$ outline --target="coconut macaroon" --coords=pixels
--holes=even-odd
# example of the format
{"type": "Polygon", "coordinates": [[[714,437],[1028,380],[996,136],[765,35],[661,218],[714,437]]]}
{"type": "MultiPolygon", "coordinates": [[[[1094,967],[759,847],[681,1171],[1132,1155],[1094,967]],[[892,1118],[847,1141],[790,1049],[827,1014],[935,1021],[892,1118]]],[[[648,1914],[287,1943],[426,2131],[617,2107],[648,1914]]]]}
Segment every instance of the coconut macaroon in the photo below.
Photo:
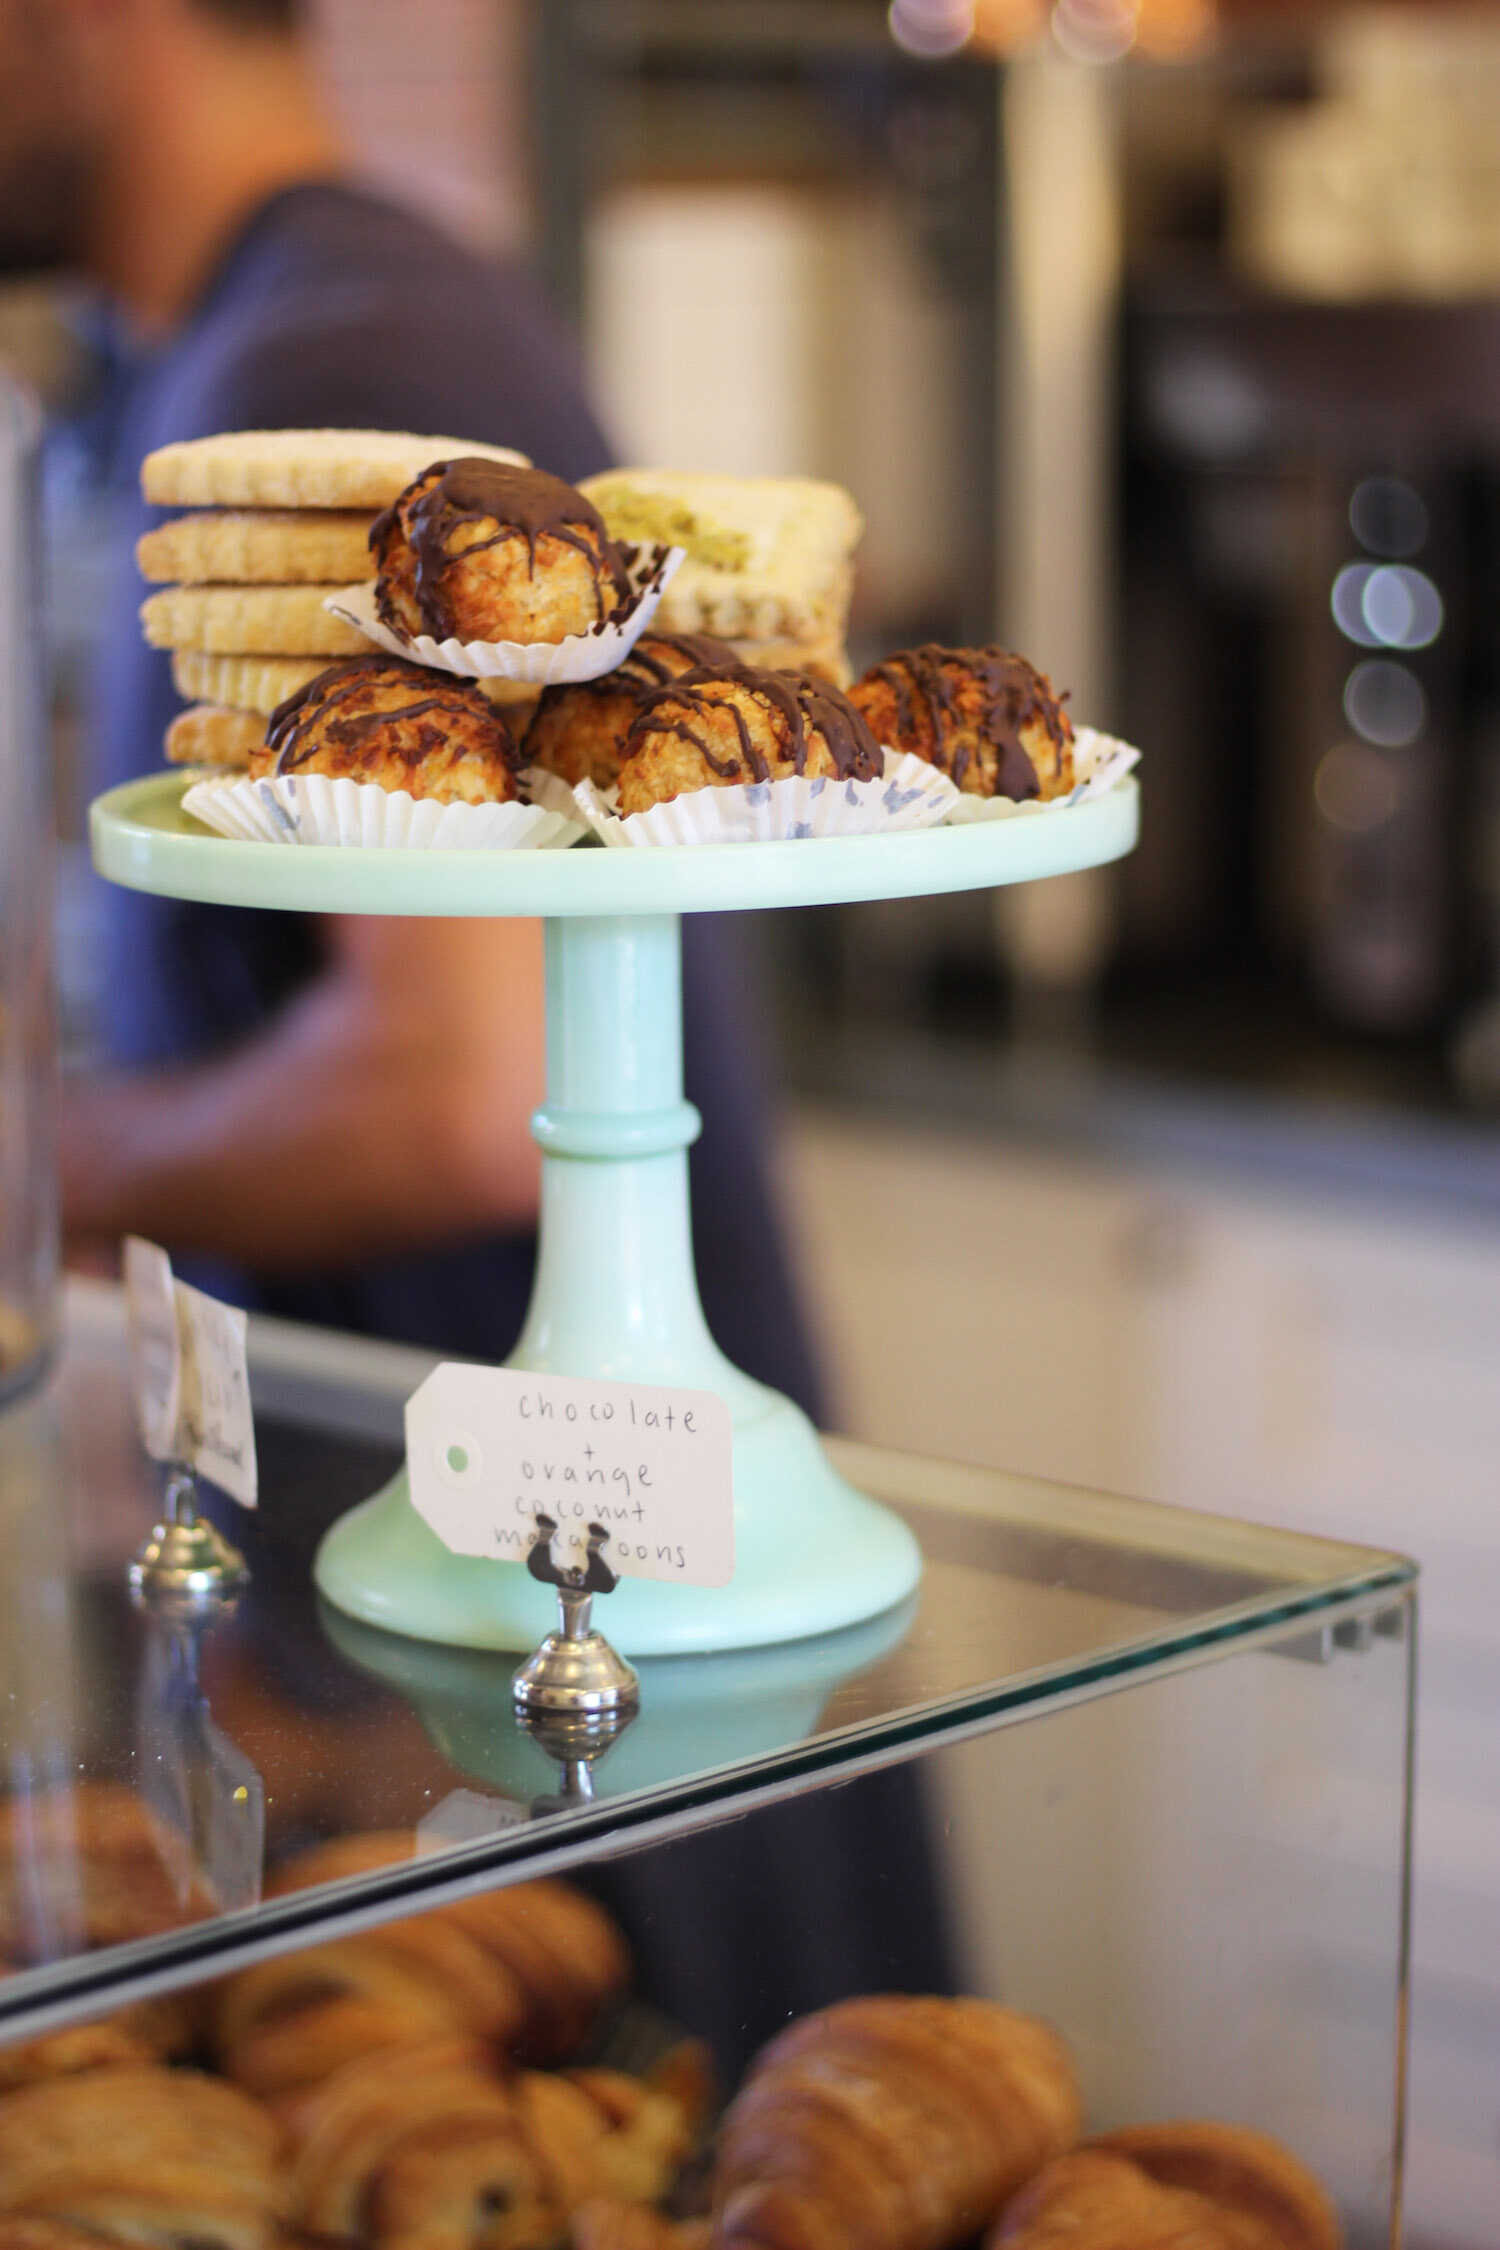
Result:
{"type": "Polygon", "coordinates": [[[602,790],[618,781],[627,737],[646,694],[690,670],[734,666],[737,653],[726,643],[706,634],[660,635],[644,635],[617,668],[594,679],[544,689],[523,744],[523,762],[541,766],[574,786],[586,779],[602,790]]]}
{"type": "Polygon", "coordinates": [[[600,625],[620,611],[633,597],[624,561],[593,505],[572,486],[545,472],[472,457],[432,464],[376,519],[370,533],[379,617],[388,628],[412,638],[555,643],[600,625]]]}
{"type": "Polygon", "coordinates": [[[928,644],[896,654],[869,669],[850,691],[850,698],[882,742],[925,759],[942,769],[962,792],[976,796],[1048,800],[1069,794],[1074,786],[1073,731],[1061,699],[1045,676],[1021,656],[993,647],[954,649],[928,644]]]}
{"type": "Polygon", "coordinates": [[[407,792],[413,799],[477,804],[518,800],[514,744],[504,720],[478,687],[448,674],[382,655],[351,659],[328,668],[277,708],[268,724],[265,741],[249,760],[251,779],[314,773],[407,792]]]}
{"type": "Polygon", "coordinates": [[[838,689],[798,674],[762,671],[736,664],[690,672],[646,695],[627,739],[619,781],[619,811],[624,818],[692,790],[800,777],[863,781],[880,780],[883,770],[882,749],[859,713],[838,689]]]}

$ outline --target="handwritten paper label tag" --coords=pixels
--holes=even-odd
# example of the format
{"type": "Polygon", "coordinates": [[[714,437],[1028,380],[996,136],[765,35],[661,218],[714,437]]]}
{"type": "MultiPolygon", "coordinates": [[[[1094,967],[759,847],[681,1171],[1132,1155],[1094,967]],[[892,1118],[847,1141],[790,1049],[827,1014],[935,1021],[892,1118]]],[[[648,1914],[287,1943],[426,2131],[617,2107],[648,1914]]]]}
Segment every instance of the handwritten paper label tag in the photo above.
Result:
{"type": "Polygon", "coordinates": [[[133,1235],[125,1239],[123,1266],[132,1383],[141,1438],[148,1453],[157,1460],[173,1459],[180,1406],[180,1367],[175,1290],[170,1261],[164,1249],[133,1235]]]}
{"type": "Polygon", "coordinates": [[[124,1276],[138,1419],[145,1448],[155,1459],[185,1464],[205,1476],[247,1509],[256,1506],[258,1481],[248,1370],[246,1314],[174,1278],[166,1252],[133,1236],[126,1241],[124,1276]]]}
{"type": "Polygon", "coordinates": [[[176,1290],[181,1367],[180,1434],[188,1462],[247,1509],[256,1507],[258,1483],[247,1357],[247,1316],[242,1309],[231,1307],[179,1281],[176,1290]]]}
{"type": "Polygon", "coordinates": [[[558,1524],[552,1555],[564,1568],[587,1560],[587,1525],[601,1523],[611,1535],[602,1557],[618,1575],[705,1586],[728,1584],[734,1569],[732,1435],[728,1405],[714,1393],[444,1363],[417,1389],[405,1409],[411,1503],[447,1547],[458,1553],[524,1562],[536,1536],[536,1518],[544,1513],[558,1524]]]}

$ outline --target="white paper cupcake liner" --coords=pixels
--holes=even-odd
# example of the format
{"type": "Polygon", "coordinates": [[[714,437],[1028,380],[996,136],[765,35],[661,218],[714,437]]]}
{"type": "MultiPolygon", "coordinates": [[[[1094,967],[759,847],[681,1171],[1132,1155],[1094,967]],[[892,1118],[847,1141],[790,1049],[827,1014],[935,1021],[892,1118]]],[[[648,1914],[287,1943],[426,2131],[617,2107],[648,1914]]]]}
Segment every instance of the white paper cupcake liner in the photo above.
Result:
{"type": "Polygon", "coordinates": [[[885,774],[878,783],[802,777],[685,791],[670,801],[624,818],[618,815],[616,790],[601,792],[585,781],[572,791],[555,781],[548,801],[560,804],[563,790],[603,842],[610,847],[671,846],[812,838],[909,831],[938,825],[959,795],[947,777],[925,760],[885,750],[885,774]]]}
{"type": "Polygon", "coordinates": [[[404,849],[521,850],[566,848],[586,832],[583,821],[560,807],[511,802],[474,805],[415,800],[405,791],[389,792],[377,784],[310,774],[260,778],[208,779],[195,782],[183,793],[183,809],[218,833],[235,839],[286,845],[325,845],[404,849]]]}
{"type": "Polygon", "coordinates": [[[959,792],[946,818],[946,825],[962,825],[1011,817],[1050,814],[1076,806],[1111,791],[1141,760],[1140,750],[1090,727],[1076,727],[1074,743],[1075,787],[1067,796],[1046,801],[985,798],[959,792]]]}
{"type": "Polygon", "coordinates": [[[462,642],[452,637],[439,642],[426,635],[409,638],[388,628],[378,617],[374,582],[357,585],[325,598],[324,607],[395,656],[474,679],[500,678],[540,687],[587,681],[617,668],[652,621],[663,591],[686,556],[684,548],[655,545],[623,549],[633,597],[625,617],[608,620],[559,642],[462,642]]]}

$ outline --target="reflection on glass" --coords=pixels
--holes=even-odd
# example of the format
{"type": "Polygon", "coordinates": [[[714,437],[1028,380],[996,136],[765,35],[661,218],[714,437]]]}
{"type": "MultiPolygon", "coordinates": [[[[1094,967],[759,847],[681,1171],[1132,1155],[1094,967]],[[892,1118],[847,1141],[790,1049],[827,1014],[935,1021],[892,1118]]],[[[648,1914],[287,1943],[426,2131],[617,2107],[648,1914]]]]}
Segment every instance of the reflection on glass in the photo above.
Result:
{"type": "Polygon", "coordinates": [[[251,1906],[259,1899],[264,1851],[265,1808],[262,1779],[250,1760],[215,1723],[200,1678],[200,1643],[231,1603],[206,1603],[142,1594],[137,1598],[147,1624],[138,1700],[140,1794],[157,1821],[184,1895],[201,1885],[220,1912],[251,1906]]]}
{"type": "Polygon", "coordinates": [[[812,1737],[825,1706],[838,1687],[900,1646],[916,1613],[915,1600],[846,1631],[761,1649],[716,1655],[639,1661],[641,1708],[627,1729],[585,1745],[540,1736],[514,1709],[511,1688],[514,1658],[414,1641],[366,1627],[323,1604],[319,1615],[328,1638],[349,1661],[411,1700],[436,1746],[461,1772],[496,1785],[506,1798],[491,1827],[508,1825],[515,1800],[544,1815],[768,1755],[812,1737]]]}

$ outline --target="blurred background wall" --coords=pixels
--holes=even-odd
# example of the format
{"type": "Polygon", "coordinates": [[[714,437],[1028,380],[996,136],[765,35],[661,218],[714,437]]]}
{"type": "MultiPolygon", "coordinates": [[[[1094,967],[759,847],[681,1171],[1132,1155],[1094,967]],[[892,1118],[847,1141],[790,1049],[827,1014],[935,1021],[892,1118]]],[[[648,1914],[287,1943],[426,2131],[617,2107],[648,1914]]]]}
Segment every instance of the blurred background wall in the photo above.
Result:
{"type": "MultiPolygon", "coordinates": [[[[1407,1547],[1426,1568],[1410,2242],[1427,2250],[1490,2250],[1500,2193],[1500,1533],[1493,1501],[1500,1423],[1500,12],[1489,6],[1255,6],[1197,0],[429,0],[317,0],[322,66],[367,168],[478,240],[528,246],[578,332],[623,457],[844,480],[867,513],[855,611],[855,664],[913,640],[1006,640],[1047,667],[1077,713],[1145,747],[1145,840],[1125,867],[1020,893],[778,915],[756,932],[781,1027],[785,1175],[848,1426],[870,1437],[1407,1547]]],[[[87,1053],[96,970],[81,857],[74,686],[91,627],[92,495],[84,441],[49,458],[64,993],[72,1052],[87,1053]]],[[[0,305],[0,345],[55,401],[87,398],[88,307],[32,288],[0,305]]]]}

